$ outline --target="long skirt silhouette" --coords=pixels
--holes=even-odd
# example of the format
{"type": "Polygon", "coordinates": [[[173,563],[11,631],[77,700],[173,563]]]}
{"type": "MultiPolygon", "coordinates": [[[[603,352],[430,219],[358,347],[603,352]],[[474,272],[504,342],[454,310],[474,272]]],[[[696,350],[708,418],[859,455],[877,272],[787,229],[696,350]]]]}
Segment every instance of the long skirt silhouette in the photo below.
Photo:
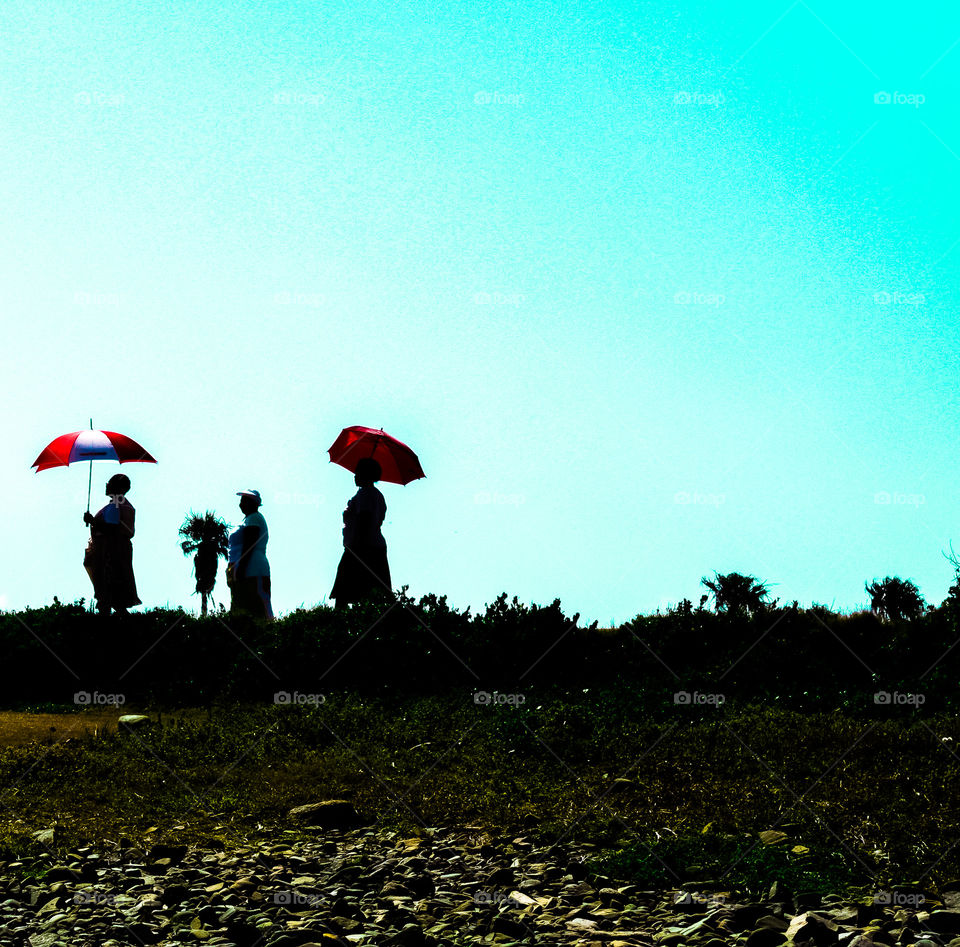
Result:
{"type": "Polygon", "coordinates": [[[358,601],[376,592],[389,594],[392,589],[386,546],[355,546],[344,549],[337,571],[335,582],[330,597],[340,605],[358,601]]]}
{"type": "Polygon", "coordinates": [[[123,502],[118,508],[113,504],[108,504],[95,515],[84,560],[84,566],[91,580],[99,609],[126,608],[142,604],[137,593],[133,568],[132,537],[134,533],[135,509],[127,502],[123,502]]]}

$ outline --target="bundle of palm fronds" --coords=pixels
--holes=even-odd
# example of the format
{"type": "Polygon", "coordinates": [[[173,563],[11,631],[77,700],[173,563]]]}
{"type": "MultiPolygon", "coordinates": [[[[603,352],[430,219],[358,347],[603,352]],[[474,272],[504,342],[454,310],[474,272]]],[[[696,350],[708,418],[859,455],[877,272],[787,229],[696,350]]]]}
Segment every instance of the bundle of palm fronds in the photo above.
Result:
{"type": "Polygon", "coordinates": [[[181,545],[184,555],[194,554],[194,571],[196,578],[196,592],[202,594],[202,613],[206,615],[207,599],[215,585],[220,557],[227,557],[228,551],[227,524],[212,512],[207,510],[202,516],[191,510],[179,530],[179,534],[183,539],[181,545]]]}

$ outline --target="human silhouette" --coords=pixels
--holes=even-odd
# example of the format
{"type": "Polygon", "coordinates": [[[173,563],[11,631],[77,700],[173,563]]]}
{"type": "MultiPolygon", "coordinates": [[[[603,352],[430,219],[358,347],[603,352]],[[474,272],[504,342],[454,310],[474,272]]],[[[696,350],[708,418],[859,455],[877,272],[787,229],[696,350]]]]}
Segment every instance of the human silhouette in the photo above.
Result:
{"type": "Polygon", "coordinates": [[[241,525],[228,536],[229,553],[228,557],[227,580],[231,590],[231,614],[245,612],[259,618],[274,619],[271,601],[270,569],[266,554],[266,548],[269,536],[266,520],[259,511],[262,502],[260,494],[257,490],[238,491],[240,509],[245,515],[241,525]]]}
{"type": "Polygon", "coordinates": [[[90,535],[84,560],[84,565],[92,582],[98,610],[101,614],[109,614],[112,608],[119,614],[126,614],[129,607],[142,604],[137,593],[132,562],[132,540],[135,530],[135,510],[125,496],[132,487],[129,478],[123,474],[116,474],[107,481],[105,493],[111,500],[93,516],[88,510],[84,514],[84,521],[90,528],[90,535]]]}
{"type": "Polygon", "coordinates": [[[338,566],[335,582],[329,597],[336,600],[336,607],[340,608],[351,602],[355,602],[378,590],[391,592],[392,587],[387,556],[387,546],[381,531],[386,512],[386,505],[383,495],[373,484],[381,479],[382,471],[379,463],[371,458],[363,458],[358,462],[355,473],[355,483],[359,490],[349,501],[343,513],[343,541],[344,551],[338,566]]]}

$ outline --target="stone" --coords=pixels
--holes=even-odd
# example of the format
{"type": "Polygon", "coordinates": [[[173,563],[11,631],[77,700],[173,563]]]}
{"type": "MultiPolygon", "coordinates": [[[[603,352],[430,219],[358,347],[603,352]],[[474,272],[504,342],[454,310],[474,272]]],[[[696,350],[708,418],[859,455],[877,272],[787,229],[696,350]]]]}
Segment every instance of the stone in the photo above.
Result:
{"type": "Polygon", "coordinates": [[[52,933],[40,933],[31,935],[28,942],[31,947],[54,947],[58,942],[58,934],[52,933]]]}
{"type": "Polygon", "coordinates": [[[501,914],[494,918],[491,928],[493,932],[506,934],[513,938],[522,938],[526,936],[530,933],[528,926],[520,920],[505,914],[501,914]]]}
{"type": "Polygon", "coordinates": [[[784,884],[778,880],[772,884],[767,896],[767,902],[783,902],[791,899],[792,895],[792,891],[784,884]]]}
{"type": "Polygon", "coordinates": [[[350,802],[346,800],[327,800],[320,802],[297,807],[288,811],[288,818],[295,823],[334,829],[358,827],[364,825],[365,821],[350,802]]]}
{"type": "Polygon", "coordinates": [[[778,947],[783,944],[787,943],[786,934],[782,931],[776,930],[772,928],[758,928],[749,934],[746,941],[746,947],[778,947]]]}
{"type": "Polygon", "coordinates": [[[389,947],[426,947],[427,943],[427,939],[423,931],[420,926],[414,923],[406,924],[400,931],[387,938],[383,943],[389,947]]]}
{"type": "MultiPolygon", "coordinates": [[[[0,924],[4,942],[31,947],[33,938],[46,947],[148,944],[202,944],[206,947],[373,947],[446,947],[455,944],[496,944],[507,947],[543,942],[564,947],[629,947],[657,943],[669,947],[865,947],[960,946],[960,934],[934,933],[931,925],[949,929],[959,917],[960,888],[930,897],[920,912],[917,904],[890,899],[889,904],[829,897],[827,905],[791,917],[794,895],[778,884],[772,890],[775,900],[757,904],[722,880],[683,883],[681,890],[651,890],[594,873],[598,847],[570,841],[552,846],[494,838],[475,829],[438,828],[411,835],[390,829],[357,828],[327,833],[306,833],[301,827],[276,831],[280,841],[258,841],[225,852],[222,845],[185,846],[159,843],[140,852],[127,840],[98,852],[87,846],[65,855],[44,854],[24,886],[4,887],[10,876],[21,877],[34,863],[0,863],[0,893],[0,924]]],[[[799,904],[819,904],[813,892],[799,892],[799,904]]]]}
{"type": "Polygon", "coordinates": [[[147,859],[150,863],[161,859],[165,859],[169,860],[169,864],[180,864],[186,856],[188,849],[188,845],[173,845],[158,843],[151,847],[148,854],[147,859]]]}
{"type": "Polygon", "coordinates": [[[767,846],[779,844],[788,838],[787,833],[777,830],[765,830],[758,833],[760,839],[763,844],[767,846]]]}
{"type": "Polygon", "coordinates": [[[757,919],[754,926],[757,929],[770,929],[783,932],[785,933],[789,928],[789,924],[784,918],[773,915],[765,915],[757,919]]]}
{"type": "Polygon", "coordinates": [[[44,875],[44,879],[47,883],[58,881],[70,881],[74,882],[83,880],[80,871],[63,866],[56,866],[49,869],[44,875]]]}
{"type": "Polygon", "coordinates": [[[791,921],[786,933],[788,942],[793,943],[812,942],[819,947],[830,944],[835,944],[838,940],[838,927],[834,922],[810,912],[805,912],[795,916],[791,921]]]}
{"type": "MultiPolygon", "coordinates": [[[[724,924],[724,929],[736,933],[752,930],[757,927],[760,919],[769,916],[768,908],[764,905],[758,904],[739,904],[728,907],[728,915],[724,924]]],[[[788,926],[784,922],[784,929],[788,926]]]]}
{"type": "Polygon", "coordinates": [[[954,936],[960,935],[960,912],[949,910],[936,910],[931,912],[928,917],[923,923],[925,928],[939,934],[954,936]]]}
{"type": "Polygon", "coordinates": [[[800,914],[821,907],[822,903],[821,895],[815,891],[805,891],[796,893],[793,898],[794,908],[794,914],[800,914]]]}
{"type": "Polygon", "coordinates": [[[501,866],[488,873],[483,879],[484,883],[490,886],[512,885],[515,884],[515,871],[508,867],[501,866]]]}
{"type": "Polygon", "coordinates": [[[188,899],[190,895],[190,891],[187,886],[179,884],[174,884],[168,886],[161,891],[160,898],[161,902],[166,905],[176,905],[188,899]]]}

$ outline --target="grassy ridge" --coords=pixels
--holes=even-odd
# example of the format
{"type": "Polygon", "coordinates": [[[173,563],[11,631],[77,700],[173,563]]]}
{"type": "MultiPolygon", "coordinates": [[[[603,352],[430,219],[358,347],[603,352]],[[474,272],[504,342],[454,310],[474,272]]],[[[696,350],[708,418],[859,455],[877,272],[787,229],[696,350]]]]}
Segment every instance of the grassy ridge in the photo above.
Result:
{"type": "Polygon", "coordinates": [[[147,701],[178,706],[201,706],[220,698],[243,702],[270,701],[277,692],[353,691],[370,695],[427,695],[468,688],[509,693],[534,689],[632,686],[647,712],[656,713],[678,693],[716,695],[728,705],[766,704],[803,710],[887,715],[889,708],[878,707],[874,694],[889,694],[893,710],[909,712],[922,704],[924,712],[960,711],[960,694],[954,684],[960,674],[960,607],[952,601],[911,621],[883,623],[870,613],[845,616],[795,607],[765,610],[751,617],[719,615],[684,604],[669,613],[638,617],[620,628],[601,631],[564,614],[558,600],[546,607],[507,603],[505,594],[476,616],[450,608],[443,597],[425,596],[416,603],[401,593],[399,602],[374,602],[342,613],[323,607],[294,613],[270,624],[224,616],[199,619],[177,611],[160,610],[105,620],[73,604],[0,615],[0,694],[8,707],[71,703],[76,692],[119,694],[129,703],[147,701]]]}
{"type": "Polygon", "coordinates": [[[950,816],[960,804],[960,766],[950,747],[960,743],[960,721],[951,716],[875,721],[757,707],[735,712],[676,707],[656,720],[630,702],[630,691],[611,689],[597,693],[545,694],[521,706],[477,705],[469,695],[383,699],[332,693],[321,706],[221,707],[206,718],[184,721],[165,715],[164,726],[134,735],[110,735],[66,746],[9,748],[0,754],[0,803],[4,824],[1,844],[10,855],[27,856],[39,850],[33,834],[57,822],[60,846],[79,845],[84,839],[139,837],[156,826],[154,837],[230,842],[279,823],[289,807],[321,798],[346,797],[382,825],[481,824],[491,829],[532,834],[548,841],[578,837],[619,847],[608,867],[626,876],[661,884],[687,876],[722,876],[761,886],[774,875],[813,887],[818,877],[826,888],[923,880],[930,885],[960,875],[960,852],[951,850],[960,835],[950,816]],[[783,828],[789,837],[775,849],[757,843],[757,831],[783,828]]]}
{"type": "Polygon", "coordinates": [[[960,875],[958,832],[947,817],[958,808],[960,619],[954,599],[911,620],[883,623],[869,613],[844,616],[792,606],[745,617],[718,615],[689,604],[612,629],[582,628],[555,603],[541,608],[499,598],[482,613],[457,612],[435,595],[414,601],[401,594],[399,605],[384,600],[339,613],[327,608],[299,611],[271,624],[158,610],[107,621],[74,603],[0,616],[0,692],[10,708],[74,709],[73,694],[99,695],[133,710],[193,706],[207,713],[170,714],[148,732],[0,751],[0,845],[10,855],[33,857],[51,838],[34,836],[56,823],[55,845],[144,834],[229,843],[276,828],[290,806],[344,795],[379,824],[474,824],[556,840],[575,837],[614,846],[608,870],[654,885],[705,873],[759,886],[774,876],[810,887],[944,881],[960,875]],[[788,834],[769,846],[758,841],[757,832],[777,828],[788,834]]]}

